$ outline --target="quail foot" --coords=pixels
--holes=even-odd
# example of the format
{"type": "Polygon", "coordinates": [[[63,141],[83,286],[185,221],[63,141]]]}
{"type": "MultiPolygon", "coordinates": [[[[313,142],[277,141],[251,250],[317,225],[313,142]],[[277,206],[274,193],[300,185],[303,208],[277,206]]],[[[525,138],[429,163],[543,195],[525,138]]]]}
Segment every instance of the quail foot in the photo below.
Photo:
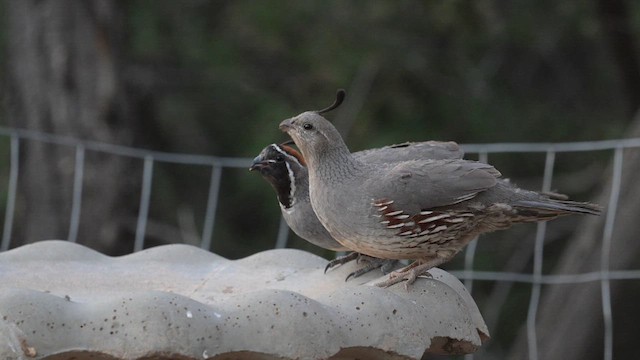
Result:
{"type": "Polygon", "coordinates": [[[309,176],[309,192],[311,204],[318,218],[334,239],[349,249],[378,258],[415,260],[412,264],[389,275],[389,279],[376,285],[387,286],[406,280],[408,285],[415,281],[416,277],[449,260],[479,234],[507,228],[516,223],[543,221],[570,214],[600,214],[600,207],[594,204],[563,200],[558,197],[521,189],[499,178],[501,174],[493,166],[475,161],[455,159],[441,160],[413,160],[390,163],[374,163],[361,161],[352,155],[334,126],[316,111],[309,111],[281,122],[279,127],[290,135],[306,160],[309,176]]]}
{"type": "MultiPolygon", "coordinates": [[[[276,192],[283,217],[289,226],[297,235],[313,244],[329,250],[340,251],[345,251],[349,250],[336,241],[327,231],[317,218],[310,204],[306,164],[301,154],[287,144],[271,144],[264,148],[254,160],[249,170],[257,170],[276,192]]],[[[445,159],[457,159],[463,157],[463,152],[455,142],[446,142],[428,141],[419,143],[405,143],[357,152],[352,155],[364,162],[387,162],[422,158],[445,159]]],[[[363,260],[366,265],[347,276],[347,280],[351,277],[357,277],[373,269],[380,268],[385,274],[394,266],[395,260],[373,258],[353,252],[329,262],[325,270],[354,259],[363,260]]]]}

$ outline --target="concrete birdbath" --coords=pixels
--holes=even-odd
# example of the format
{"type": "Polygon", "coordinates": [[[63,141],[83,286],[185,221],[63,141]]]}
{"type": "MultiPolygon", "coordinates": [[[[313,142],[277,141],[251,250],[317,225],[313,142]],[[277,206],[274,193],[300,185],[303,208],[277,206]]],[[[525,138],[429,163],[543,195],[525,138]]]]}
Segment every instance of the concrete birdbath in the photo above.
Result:
{"type": "Polygon", "coordinates": [[[453,276],[439,269],[432,269],[433,278],[419,278],[408,291],[400,284],[384,289],[372,286],[383,275],[377,270],[345,283],[344,278],[358,266],[350,263],[323,274],[327,260],[303,251],[287,249],[265,251],[239,260],[230,260],[192,246],[175,244],[157,247],[121,257],[109,257],[77,244],[52,240],[27,245],[0,254],[0,359],[7,359],[167,359],[171,358],[194,359],[418,359],[426,352],[441,354],[460,354],[474,352],[488,339],[488,331],[475,303],[462,284],[453,276]]]}

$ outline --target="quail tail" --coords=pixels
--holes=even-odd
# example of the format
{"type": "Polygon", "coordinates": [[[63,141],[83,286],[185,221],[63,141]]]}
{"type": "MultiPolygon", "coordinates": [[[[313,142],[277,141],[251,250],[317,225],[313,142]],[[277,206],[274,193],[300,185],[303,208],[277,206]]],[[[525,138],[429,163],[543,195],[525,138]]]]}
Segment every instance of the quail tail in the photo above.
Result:
{"type": "Polygon", "coordinates": [[[542,217],[554,217],[562,215],[577,214],[581,214],[600,215],[603,209],[598,205],[586,202],[580,202],[565,200],[548,199],[549,200],[521,200],[512,204],[518,211],[521,215],[531,212],[533,216],[542,217]]]}

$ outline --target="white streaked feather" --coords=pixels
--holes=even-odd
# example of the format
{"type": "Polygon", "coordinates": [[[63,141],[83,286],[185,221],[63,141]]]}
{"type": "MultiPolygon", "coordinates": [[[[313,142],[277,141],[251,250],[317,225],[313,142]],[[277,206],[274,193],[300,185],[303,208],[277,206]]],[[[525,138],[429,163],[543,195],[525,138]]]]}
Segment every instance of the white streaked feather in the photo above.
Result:
{"type": "Polygon", "coordinates": [[[448,214],[444,213],[446,214],[442,214],[426,218],[422,220],[418,221],[418,223],[426,223],[431,222],[449,217],[452,215],[448,214]]]}

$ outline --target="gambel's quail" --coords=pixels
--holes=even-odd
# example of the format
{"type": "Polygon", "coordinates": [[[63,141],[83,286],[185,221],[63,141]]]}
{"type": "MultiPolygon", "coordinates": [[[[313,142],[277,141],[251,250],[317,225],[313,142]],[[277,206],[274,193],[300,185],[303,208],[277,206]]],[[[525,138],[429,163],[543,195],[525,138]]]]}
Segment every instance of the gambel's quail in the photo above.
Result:
{"type": "MultiPolygon", "coordinates": [[[[349,250],[336,241],[327,231],[317,218],[310,204],[308,185],[308,174],[304,160],[300,153],[286,144],[271,144],[263,149],[259,155],[255,158],[249,170],[257,170],[271,185],[276,193],[283,216],[289,226],[297,235],[315,245],[334,251],[345,251],[349,250]]],[[[463,152],[455,142],[446,142],[428,141],[417,143],[405,143],[357,152],[352,155],[361,161],[377,163],[425,158],[440,159],[457,159],[462,158],[463,152]]],[[[382,260],[362,257],[367,262],[366,266],[351,274],[347,278],[356,277],[368,271],[378,267],[383,267],[383,271],[388,270],[392,267],[395,261],[382,260]]],[[[353,253],[328,263],[327,269],[357,258],[358,253],[353,253]]]]}
{"type": "Polygon", "coordinates": [[[520,189],[506,181],[499,179],[501,173],[491,165],[467,160],[415,160],[392,163],[374,163],[361,161],[352,155],[334,126],[317,111],[310,111],[280,122],[280,128],[289,134],[301,151],[309,170],[309,188],[311,204],[321,223],[338,242],[349,249],[374,257],[390,259],[412,259],[416,261],[399,271],[391,273],[389,279],[377,285],[388,286],[407,279],[407,285],[415,281],[416,277],[449,260],[479,234],[506,228],[515,223],[543,221],[574,213],[599,215],[601,211],[599,205],[564,200],[558,195],[551,195],[520,189]]]}

